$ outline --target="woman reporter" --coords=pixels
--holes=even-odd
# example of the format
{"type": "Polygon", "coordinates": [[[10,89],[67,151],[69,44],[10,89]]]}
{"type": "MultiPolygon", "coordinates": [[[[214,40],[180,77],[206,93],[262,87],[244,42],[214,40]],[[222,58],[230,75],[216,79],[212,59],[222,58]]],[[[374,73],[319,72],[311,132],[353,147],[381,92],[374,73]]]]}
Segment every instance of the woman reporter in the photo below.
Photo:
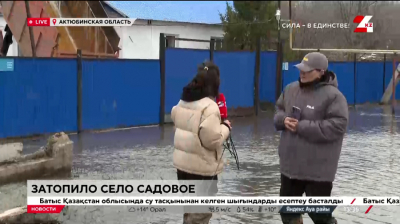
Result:
{"type": "MultiPolygon", "coordinates": [[[[171,114],[172,121],[174,122],[175,128],[173,162],[174,166],[177,170],[177,174],[178,180],[218,180],[217,175],[221,173],[223,169],[223,162],[221,160],[223,150],[222,146],[230,134],[231,126],[229,120],[221,121],[219,108],[215,100],[219,93],[220,77],[220,72],[218,67],[210,61],[202,64],[198,69],[198,73],[188,85],[183,88],[181,99],[177,105],[173,107],[171,114]]],[[[208,223],[212,216],[212,213],[200,213],[202,214],[185,213],[184,218],[184,224],[208,223]]],[[[211,181],[216,186],[210,186],[217,190],[216,181],[211,181]]]]}

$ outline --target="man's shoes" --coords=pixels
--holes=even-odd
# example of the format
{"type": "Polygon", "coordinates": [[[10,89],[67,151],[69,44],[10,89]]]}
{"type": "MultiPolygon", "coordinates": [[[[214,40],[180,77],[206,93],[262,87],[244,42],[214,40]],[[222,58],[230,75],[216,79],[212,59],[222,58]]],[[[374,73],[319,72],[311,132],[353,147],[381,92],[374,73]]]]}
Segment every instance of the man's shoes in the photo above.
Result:
{"type": "Polygon", "coordinates": [[[302,216],[300,216],[295,218],[289,217],[282,217],[282,220],[283,224],[303,224],[303,221],[302,216]]]}
{"type": "Polygon", "coordinates": [[[312,219],[314,224],[338,224],[337,220],[333,217],[329,217],[331,218],[319,219],[312,218],[314,219],[312,219]]]}
{"type": "Polygon", "coordinates": [[[328,221],[328,223],[326,224],[338,224],[337,220],[333,217],[328,221]]]}
{"type": "MultiPolygon", "coordinates": [[[[296,218],[290,217],[282,217],[282,220],[283,224],[303,224],[303,220],[301,215],[300,217],[296,218]]],[[[337,220],[333,217],[326,221],[318,221],[313,223],[315,224],[338,224],[337,220]]]]}

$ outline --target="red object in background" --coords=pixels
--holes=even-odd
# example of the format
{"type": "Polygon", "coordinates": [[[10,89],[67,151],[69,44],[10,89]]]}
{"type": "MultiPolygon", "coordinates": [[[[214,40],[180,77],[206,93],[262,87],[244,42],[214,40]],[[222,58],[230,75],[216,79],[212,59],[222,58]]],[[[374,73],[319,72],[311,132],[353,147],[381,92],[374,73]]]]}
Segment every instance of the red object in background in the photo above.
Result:
{"type": "Polygon", "coordinates": [[[27,25],[30,26],[50,26],[50,18],[27,18],[27,25]]]}
{"type": "Polygon", "coordinates": [[[227,119],[227,111],[226,100],[224,94],[220,93],[216,100],[219,107],[221,118],[223,120],[227,119]]]}
{"type": "Polygon", "coordinates": [[[27,213],[57,213],[55,214],[61,213],[61,212],[65,206],[66,205],[27,205],[27,213]]]}

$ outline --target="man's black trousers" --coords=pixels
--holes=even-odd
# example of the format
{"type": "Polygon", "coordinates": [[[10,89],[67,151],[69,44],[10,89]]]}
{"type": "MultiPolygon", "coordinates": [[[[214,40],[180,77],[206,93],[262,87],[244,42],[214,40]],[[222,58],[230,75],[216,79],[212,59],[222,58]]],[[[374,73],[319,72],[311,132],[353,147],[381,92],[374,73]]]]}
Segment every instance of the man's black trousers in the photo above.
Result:
{"type": "MultiPolygon", "coordinates": [[[[331,196],[332,189],[333,185],[332,182],[321,182],[301,180],[291,179],[285,175],[281,174],[281,181],[280,196],[285,197],[301,197],[305,192],[307,197],[327,197],[331,196]]],[[[335,224],[338,222],[332,216],[332,214],[309,213],[310,218],[312,219],[315,224],[335,224]]],[[[301,214],[293,214],[281,213],[282,222],[285,224],[302,223],[301,221],[296,222],[297,220],[301,220],[301,214]]]]}

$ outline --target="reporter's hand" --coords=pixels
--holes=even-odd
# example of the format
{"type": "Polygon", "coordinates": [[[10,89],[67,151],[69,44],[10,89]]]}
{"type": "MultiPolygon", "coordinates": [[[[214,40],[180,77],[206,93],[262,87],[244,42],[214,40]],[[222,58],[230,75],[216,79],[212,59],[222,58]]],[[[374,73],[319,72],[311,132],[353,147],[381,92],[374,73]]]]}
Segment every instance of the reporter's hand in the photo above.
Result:
{"type": "Polygon", "coordinates": [[[230,128],[231,129],[232,129],[231,122],[229,120],[225,120],[224,123],[227,124],[230,128]]]}
{"type": "Polygon", "coordinates": [[[286,128],[287,129],[292,132],[296,132],[297,124],[298,124],[298,120],[290,117],[286,117],[284,121],[284,124],[286,128]]]}

